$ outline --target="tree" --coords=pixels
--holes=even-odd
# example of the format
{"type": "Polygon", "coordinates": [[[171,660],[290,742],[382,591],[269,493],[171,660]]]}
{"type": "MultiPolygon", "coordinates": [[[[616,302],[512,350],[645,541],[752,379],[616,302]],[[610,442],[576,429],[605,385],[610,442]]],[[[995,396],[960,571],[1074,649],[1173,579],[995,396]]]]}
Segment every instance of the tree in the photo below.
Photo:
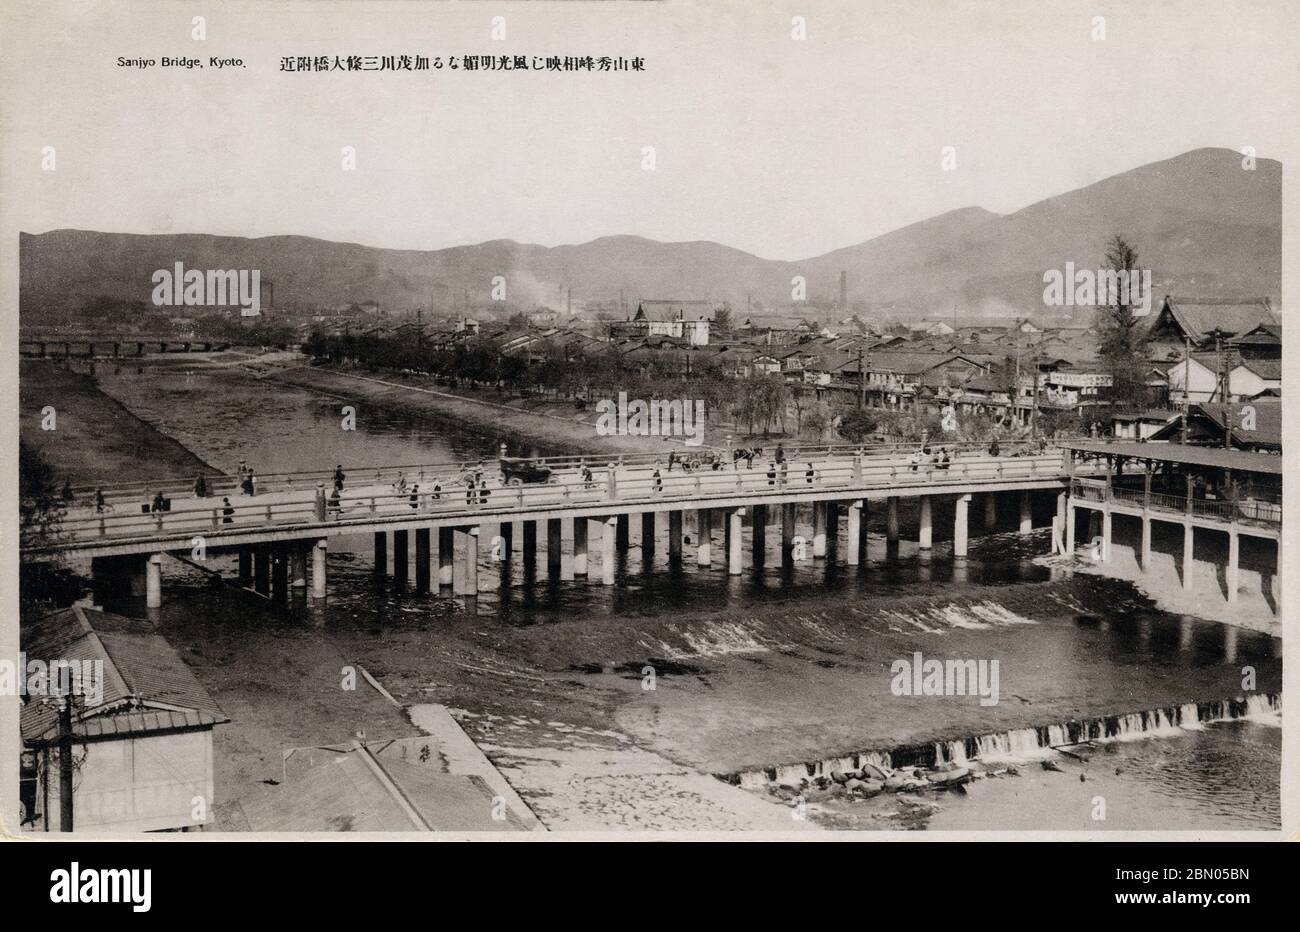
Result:
{"type": "MultiPolygon", "coordinates": [[[[1099,353],[1112,384],[1108,394],[1112,406],[1122,410],[1135,410],[1147,405],[1147,390],[1145,382],[1146,360],[1146,332],[1131,308],[1132,291],[1122,288],[1108,290],[1108,303],[1100,308],[1098,319],[1099,353]]],[[[1137,251],[1122,235],[1113,235],[1107,245],[1105,267],[1122,275],[1130,281],[1137,281],[1137,251]]]]}
{"type": "Polygon", "coordinates": [[[711,336],[721,340],[730,337],[732,324],[730,308],[728,304],[724,304],[715,310],[710,327],[711,336]]]}

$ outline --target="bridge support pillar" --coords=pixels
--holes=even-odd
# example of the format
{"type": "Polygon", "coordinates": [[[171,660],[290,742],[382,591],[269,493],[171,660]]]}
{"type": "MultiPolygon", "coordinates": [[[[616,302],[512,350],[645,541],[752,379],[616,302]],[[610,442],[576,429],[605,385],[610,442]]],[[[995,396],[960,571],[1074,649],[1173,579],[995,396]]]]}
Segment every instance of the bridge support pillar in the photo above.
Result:
{"type": "Polygon", "coordinates": [[[374,571],[376,575],[383,576],[387,574],[387,566],[388,562],[387,551],[387,533],[383,531],[379,531],[374,533],[374,571]]]}
{"type": "Polygon", "coordinates": [[[252,552],[250,548],[246,546],[240,548],[238,552],[238,581],[240,585],[246,585],[252,580],[252,552]]]}
{"type": "Polygon", "coordinates": [[[993,492],[987,492],[984,497],[984,503],[983,526],[985,530],[991,530],[995,528],[997,521],[997,493],[993,492]]]}
{"type": "Polygon", "coordinates": [[[547,567],[548,577],[556,577],[560,574],[563,550],[562,541],[562,529],[561,520],[557,518],[547,519],[547,567]]]}
{"type": "Polygon", "coordinates": [[[930,550],[932,546],[932,525],[931,502],[930,496],[919,496],[919,528],[918,543],[921,550],[930,550]]]}
{"type": "Polygon", "coordinates": [[[899,540],[898,498],[890,495],[887,499],[886,530],[887,542],[891,544],[897,544],[899,540]]]}
{"type": "Polygon", "coordinates": [[[454,594],[472,597],[477,595],[478,553],[479,527],[456,529],[454,535],[460,545],[461,551],[460,571],[454,574],[453,587],[454,594]]]}
{"type": "Polygon", "coordinates": [[[574,549],[573,562],[573,575],[587,577],[589,573],[588,558],[588,541],[589,519],[582,517],[574,520],[573,531],[573,545],[574,549]]]}
{"type": "Polygon", "coordinates": [[[603,523],[601,565],[603,585],[613,585],[615,581],[615,562],[620,522],[618,518],[626,516],[616,516],[606,519],[603,523]]]}
{"type": "Polygon", "coordinates": [[[727,541],[728,555],[728,569],[729,575],[740,575],[742,571],[741,551],[742,541],[742,521],[744,512],[744,508],[731,510],[728,515],[728,537],[727,541]]]}
{"type": "Polygon", "coordinates": [[[1225,578],[1227,590],[1227,600],[1229,604],[1236,603],[1238,596],[1239,572],[1239,533],[1232,527],[1228,532],[1229,538],[1228,560],[1225,572],[1225,578]]]}
{"type": "Polygon", "coordinates": [[[415,532],[415,567],[416,591],[420,593],[428,593],[430,586],[431,533],[429,528],[417,528],[415,532]]]}
{"type": "Polygon", "coordinates": [[[792,503],[781,504],[781,556],[783,562],[790,561],[793,557],[793,541],[796,531],[796,505],[792,503]]]}
{"type": "Polygon", "coordinates": [[[393,534],[393,574],[396,584],[404,586],[408,580],[410,558],[409,549],[409,533],[405,530],[395,530],[393,534]]]}
{"type": "Polygon", "coordinates": [[[1031,491],[1026,489],[1021,491],[1019,497],[1019,534],[1027,534],[1031,532],[1033,527],[1031,491]]]}
{"type": "Polygon", "coordinates": [[[1064,555],[1070,557],[1074,555],[1076,543],[1076,509],[1071,499],[1067,497],[1065,509],[1065,516],[1064,555]]]}
{"type": "Polygon", "coordinates": [[[575,555],[563,551],[563,539],[575,540],[577,523],[585,523],[585,519],[562,518],[560,522],[560,577],[562,581],[573,581],[575,577],[575,555]]]}
{"type": "Polygon", "coordinates": [[[1109,507],[1105,507],[1102,513],[1101,548],[1101,558],[1102,562],[1109,562],[1111,555],[1112,523],[1112,514],[1109,507]]]}
{"type": "Polygon", "coordinates": [[[656,512],[643,512],[641,516],[641,544],[643,568],[648,569],[653,565],[656,549],[656,512]]]}
{"type": "Polygon", "coordinates": [[[161,552],[149,555],[146,566],[146,607],[151,608],[159,608],[162,604],[162,582],[161,578],[162,556],[161,552]]]}
{"type": "Polygon", "coordinates": [[[1067,497],[1065,491],[1057,494],[1056,503],[1056,512],[1058,519],[1058,524],[1059,528],[1064,528],[1066,523],[1067,497]]]}
{"type": "Polygon", "coordinates": [[[254,590],[264,595],[270,594],[270,551],[267,545],[261,544],[255,546],[254,555],[254,590]]]}
{"type": "Polygon", "coordinates": [[[512,560],[513,548],[514,526],[513,522],[505,521],[500,524],[498,533],[502,540],[502,562],[507,563],[512,560]]]}
{"type": "Polygon", "coordinates": [[[536,570],[537,534],[537,521],[522,521],[522,559],[525,576],[531,578],[536,570]]]}
{"type": "Polygon", "coordinates": [[[668,513],[668,548],[670,565],[674,566],[680,564],[682,556],[683,512],[679,510],[673,510],[668,513]]]}
{"type": "Polygon", "coordinates": [[[290,586],[295,589],[305,589],[307,585],[307,563],[306,544],[302,542],[294,542],[290,547],[290,586]]]}
{"type": "Polygon", "coordinates": [[[328,544],[325,538],[317,541],[312,550],[312,595],[316,598],[325,598],[327,589],[326,560],[328,544]]]}
{"type": "Polygon", "coordinates": [[[710,566],[712,562],[712,512],[707,509],[700,509],[697,513],[697,566],[710,566]]]}
{"type": "Polygon", "coordinates": [[[287,546],[282,545],[271,549],[271,594],[274,602],[281,603],[287,599],[289,578],[289,550],[287,546]]]}
{"type": "Polygon", "coordinates": [[[827,516],[827,507],[829,503],[818,501],[812,504],[814,521],[813,540],[813,558],[826,557],[827,516]]]}
{"type": "Polygon", "coordinates": [[[439,527],[438,532],[438,586],[453,586],[455,569],[454,558],[455,530],[449,527],[439,527]]]}
{"type": "Polygon", "coordinates": [[[627,512],[616,515],[616,546],[619,552],[626,553],[629,547],[630,539],[630,516],[627,512]]]}
{"type": "Polygon", "coordinates": [[[753,563],[755,567],[765,566],[767,509],[767,505],[753,505],[751,512],[751,524],[753,563]]]}
{"type": "Polygon", "coordinates": [[[824,524],[824,555],[828,556],[838,548],[839,518],[840,505],[834,501],[823,502],[825,519],[824,524]]]}
{"type": "Polygon", "coordinates": [[[1182,588],[1186,591],[1192,591],[1194,583],[1193,576],[1194,558],[1194,530],[1192,522],[1189,520],[1184,522],[1184,538],[1182,564],[1182,588]]]}
{"type": "Polygon", "coordinates": [[[957,496],[955,503],[953,554],[955,558],[963,558],[967,556],[968,550],[968,507],[971,500],[971,494],[957,496]]]}
{"type": "Polygon", "coordinates": [[[1142,572],[1149,572],[1151,563],[1152,522],[1148,513],[1144,512],[1141,519],[1141,548],[1140,552],[1141,568],[1142,572]]]}
{"type": "Polygon", "coordinates": [[[850,566],[859,566],[862,540],[862,532],[861,534],[864,500],[850,502],[847,509],[846,556],[846,564],[850,566]]]}

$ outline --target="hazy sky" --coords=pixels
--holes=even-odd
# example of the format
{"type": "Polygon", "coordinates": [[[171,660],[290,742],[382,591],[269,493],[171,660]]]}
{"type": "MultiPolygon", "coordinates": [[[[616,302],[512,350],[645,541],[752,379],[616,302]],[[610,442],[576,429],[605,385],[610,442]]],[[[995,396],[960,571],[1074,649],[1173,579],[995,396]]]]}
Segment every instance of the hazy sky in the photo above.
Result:
{"type": "Polygon", "coordinates": [[[1300,27],[1295,2],[878,3],[805,1],[789,3],[501,3],[143,4],[5,4],[4,194],[19,228],[31,232],[67,227],[142,233],[303,234],[380,246],[426,249],[503,238],[554,245],[627,232],[665,240],[714,240],[771,258],[806,258],[960,206],[976,205],[1002,213],[1124,170],[1202,146],[1255,147],[1261,157],[1281,157],[1282,133],[1294,133],[1296,69],[1285,48],[1260,53],[1300,27]],[[280,73],[281,55],[643,55],[644,73],[280,73]],[[116,67],[117,57],[242,57],[245,69],[139,70],[116,67]],[[193,15],[207,16],[207,41],[190,39],[193,15]],[[341,170],[341,148],[356,146],[357,171],[341,170]],[[55,146],[57,171],[40,171],[44,146],[55,146]],[[505,16],[507,40],[490,39],[493,16],[505,16]],[[943,146],[957,149],[957,170],[941,170],[943,146]],[[791,39],[793,16],[806,17],[807,40],[791,39]],[[644,146],[655,148],[656,171],[642,170],[644,146]],[[1092,39],[1094,16],[1105,16],[1105,40],[1092,39]]]}

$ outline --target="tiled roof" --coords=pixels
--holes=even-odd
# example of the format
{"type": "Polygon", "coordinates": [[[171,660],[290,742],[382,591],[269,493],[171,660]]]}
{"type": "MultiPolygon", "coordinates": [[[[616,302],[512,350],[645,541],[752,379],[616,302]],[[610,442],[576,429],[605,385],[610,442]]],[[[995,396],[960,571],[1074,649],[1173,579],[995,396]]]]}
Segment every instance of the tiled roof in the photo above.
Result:
{"type": "MultiPolygon", "coordinates": [[[[1166,302],[1170,314],[1185,333],[1195,342],[1205,342],[1216,328],[1230,335],[1242,335],[1265,323],[1273,323],[1275,319],[1266,300],[1262,298],[1226,298],[1222,299],[1169,297],[1166,302]]],[[[1153,324],[1161,318],[1162,314],[1153,317],[1153,324]]]]}
{"type": "MultiPolygon", "coordinates": [[[[147,623],[85,607],[75,606],[44,616],[22,632],[22,648],[30,660],[103,663],[103,699],[95,707],[78,709],[74,732],[88,735],[121,734],[220,724],[229,720],[164,638],[156,634],[147,623]]],[[[37,701],[34,696],[22,709],[21,724],[24,741],[36,742],[49,738],[58,722],[55,704],[37,701]]]]}
{"type": "Polygon", "coordinates": [[[1240,361],[1240,365],[1244,366],[1261,378],[1268,380],[1280,380],[1282,376],[1282,359],[1255,359],[1247,358],[1240,361]]]}

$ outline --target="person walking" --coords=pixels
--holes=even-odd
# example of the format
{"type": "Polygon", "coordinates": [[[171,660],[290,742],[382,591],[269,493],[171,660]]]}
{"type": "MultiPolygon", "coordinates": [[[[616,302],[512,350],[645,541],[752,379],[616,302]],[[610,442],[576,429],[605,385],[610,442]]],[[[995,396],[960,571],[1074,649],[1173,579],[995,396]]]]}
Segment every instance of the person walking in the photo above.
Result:
{"type": "Polygon", "coordinates": [[[95,491],[95,508],[97,514],[102,514],[105,510],[106,505],[102,487],[97,487],[95,491]]]}
{"type": "Polygon", "coordinates": [[[652,474],[653,482],[653,490],[656,495],[662,492],[663,486],[660,470],[656,467],[652,474]]]}
{"type": "Polygon", "coordinates": [[[166,501],[161,490],[158,490],[152,502],[151,511],[157,513],[165,511],[166,501]]]}
{"type": "Polygon", "coordinates": [[[223,497],[222,520],[222,524],[232,524],[235,510],[228,497],[223,497]]]}
{"type": "Polygon", "coordinates": [[[777,464],[782,464],[785,460],[785,453],[783,449],[783,443],[779,441],[775,453],[775,460],[777,464]]]}
{"type": "Polygon", "coordinates": [[[419,486],[417,484],[412,486],[409,498],[410,507],[414,510],[418,510],[419,504],[419,486]]]}
{"type": "Polygon", "coordinates": [[[199,474],[196,480],[194,488],[196,498],[206,498],[208,495],[208,488],[204,474],[199,474]]]}
{"type": "Polygon", "coordinates": [[[342,491],[346,477],[341,464],[337,464],[333,476],[333,480],[335,489],[342,491]]]}

